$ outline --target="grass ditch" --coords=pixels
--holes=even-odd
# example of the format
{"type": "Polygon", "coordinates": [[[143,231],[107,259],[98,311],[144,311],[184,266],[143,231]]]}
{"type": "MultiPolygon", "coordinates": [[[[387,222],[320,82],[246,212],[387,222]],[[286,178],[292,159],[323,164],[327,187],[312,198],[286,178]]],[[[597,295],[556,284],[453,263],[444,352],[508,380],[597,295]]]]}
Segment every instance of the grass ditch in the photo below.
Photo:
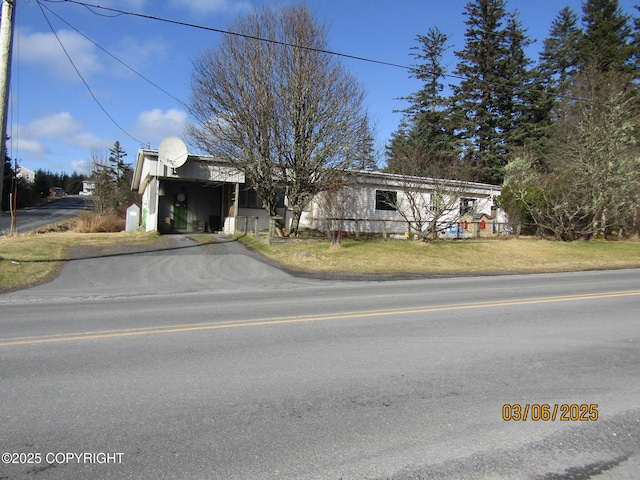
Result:
{"type": "Polygon", "coordinates": [[[398,240],[386,241],[343,241],[340,247],[332,249],[327,241],[292,241],[268,244],[249,235],[239,239],[255,251],[289,269],[310,272],[338,272],[354,274],[412,274],[421,275],[557,272],[640,267],[640,241],[608,241],[598,240],[567,242],[526,238],[503,240],[441,240],[430,243],[398,240]]]}

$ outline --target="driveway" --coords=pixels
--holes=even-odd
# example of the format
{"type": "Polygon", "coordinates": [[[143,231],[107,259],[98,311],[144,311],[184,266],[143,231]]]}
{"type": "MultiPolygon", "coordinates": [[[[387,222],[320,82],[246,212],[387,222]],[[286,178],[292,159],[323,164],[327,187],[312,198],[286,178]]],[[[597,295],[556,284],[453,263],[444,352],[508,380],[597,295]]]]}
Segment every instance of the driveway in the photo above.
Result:
{"type": "Polygon", "coordinates": [[[83,298],[106,298],[124,296],[168,295],[211,291],[215,293],[254,290],[276,290],[289,289],[317,283],[320,281],[300,279],[262,261],[238,242],[223,236],[217,236],[215,244],[201,245],[184,235],[165,235],[153,246],[114,246],[107,249],[79,248],[71,251],[71,260],[66,263],[56,279],[46,284],[1,296],[1,300],[21,299],[40,300],[83,298]]]}

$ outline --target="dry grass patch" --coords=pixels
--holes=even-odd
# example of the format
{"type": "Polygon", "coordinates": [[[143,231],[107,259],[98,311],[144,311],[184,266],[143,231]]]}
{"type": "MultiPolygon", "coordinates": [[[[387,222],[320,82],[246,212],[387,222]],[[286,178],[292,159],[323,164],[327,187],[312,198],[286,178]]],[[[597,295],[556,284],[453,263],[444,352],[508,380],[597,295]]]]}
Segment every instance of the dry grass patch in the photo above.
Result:
{"type": "Polygon", "coordinates": [[[189,238],[194,241],[201,245],[205,245],[209,244],[216,243],[216,241],[214,237],[210,234],[203,233],[205,234],[195,234],[189,235],[189,238]]]}
{"type": "Polygon", "coordinates": [[[341,248],[331,248],[328,242],[313,242],[297,241],[267,245],[251,237],[243,237],[243,241],[255,250],[286,267],[302,271],[355,273],[360,274],[448,274],[534,272],[553,272],[616,268],[640,268],[640,242],[625,241],[615,242],[595,241],[570,243],[529,239],[500,241],[493,240],[438,241],[430,243],[402,241],[358,242],[344,241],[341,248]]]}
{"type": "Polygon", "coordinates": [[[0,292],[10,291],[45,282],[54,278],[68,257],[69,250],[73,247],[107,248],[114,245],[135,245],[152,244],[160,238],[157,234],[118,232],[120,233],[82,234],[70,231],[48,233],[29,233],[0,237],[0,292]]]}
{"type": "Polygon", "coordinates": [[[125,220],[115,215],[97,215],[95,212],[82,212],[75,220],[75,225],[73,230],[79,233],[110,233],[125,231],[125,220]]]}

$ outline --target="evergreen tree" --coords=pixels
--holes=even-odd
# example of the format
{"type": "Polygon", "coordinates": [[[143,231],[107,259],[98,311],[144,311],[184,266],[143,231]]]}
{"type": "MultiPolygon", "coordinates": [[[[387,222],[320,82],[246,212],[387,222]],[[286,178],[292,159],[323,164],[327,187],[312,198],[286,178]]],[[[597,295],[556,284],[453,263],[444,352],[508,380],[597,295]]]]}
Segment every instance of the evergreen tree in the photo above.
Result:
{"type": "Polygon", "coordinates": [[[68,177],[64,185],[64,189],[71,195],[77,195],[83,188],[83,180],[85,179],[84,175],[78,173],[74,171],[71,176],[68,177]]]}
{"type": "Polygon", "coordinates": [[[446,71],[442,64],[442,58],[447,48],[448,37],[436,28],[431,28],[426,35],[418,35],[417,39],[420,45],[412,48],[412,56],[421,62],[411,68],[411,76],[423,82],[423,87],[417,92],[405,98],[410,104],[403,112],[405,117],[397,131],[393,133],[391,140],[387,146],[387,171],[404,174],[430,176],[446,176],[450,178],[459,177],[459,172],[452,171],[452,166],[457,164],[458,153],[455,136],[450,121],[450,112],[448,108],[448,99],[442,96],[446,71]]]}
{"type": "Polygon", "coordinates": [[[503,169],[507,162],[509,146],[517,121],[524,120],[527,107],[523,94],[525,86],[528,61],[523,51],[528,42],[515,16],[506,11],[504,0],[471,0],[465,7],[467,29],[465,33],[466,44],[463,50],[455,52],[459,60],[455,74],[462,78],[460,84],[454,87],[453,103],[457,128],[464,145],[464,161],[467,167],[477,171],[477,180],[500,185],[503,178],[503,169]]]}
{"type": "Polygon", "coordinates": [[[42,169],[38,169],[35,173],[34,180],[34,189],[38,195],[42,198],[48,197],[52,188],[56,186],[52,180],[53,174],[49,172],[42,169]]]}
{"type": "MultiPolygon", "coordinates": [[[[637,83],[640,79],[640,17],[635,17],[633,21],[632,48],[633,55],[634,75],[634,79],[637,83]]],[[[640,12],[640,4],[638,4],[634,7],[640,12]]]]}
{"type": "Polygon", "coordinates": [[[578,15],[567,6],[557,16],[552,23],[548,38],[544,42],[540,58],[539,68],[540,74],[551,95],[555,96],[566,90],[571,76],[575,71],[578,65],[579,47],[578,47],[582,33],[578,25],[578,15]]]}
{"type": "Polygon", "coordinates": [[[632,71],[633,49],[630,41],[631,31],[629,24],[630,18],[620,9],[618,0],[586,0],[583,6],[583,15],[584,33],[579,42],[580,59],[582,68],[592,64],[596,65],[601,71],[606,72],[611,70],[621,72],[628,72],[632,71]]]}
{"type": "Polygon", "coordinates": [[[127,154],[121,147],[117,140],[109,151],[110,154],[106,161],[100,152],[94,153],[94,170],[92,174],[92,178],[94,182],[93,209],[99,214],[112,214],[119,213],[127,204],[132,203],[136,200],[136,196],[130,187],[133,172],[130,165],[124,162],[124,158],[127,154]]]}
{"type": "Polygon", "coordinates": [[[543,135],[548,123],[548,111],[549,103],[543,86],[537,73],[529,67],[533,63],[525,54],[525,50],[532,42],[526,35],[517,14],[508,14],[505,32],[509,54],[504,58],[503,69],[505,74],[506,88],[500,90],[502,97],[500,101],[502,116],[502,123],[499,128],[505,133],[504,140],[508,150],[523,146],[537,140],[543,135]]]}
{"type": "Polygon", "coordinates": [[[120,208],[124,207],[129,203],[133,203],[135,198],[130,187],[133,173],[130,165],[124,162],[124,158],[128,155],[121,147],[119,141],[115,141],[114,145],[110,150],[110,155],[108,158],[110,174],[115,184],[115,196],[116,208],[120,208]]]}
{"type": "Polygon", "coordinates": [[[368,116],[365,115],[360,126],[361,132],[357,139],[356,144],[353,150],[352,163],[352,168],[368,171],[374,171],[379,169],[375,158],[374,147],[374,140],[369,125],[370,124],[368,116]]]}

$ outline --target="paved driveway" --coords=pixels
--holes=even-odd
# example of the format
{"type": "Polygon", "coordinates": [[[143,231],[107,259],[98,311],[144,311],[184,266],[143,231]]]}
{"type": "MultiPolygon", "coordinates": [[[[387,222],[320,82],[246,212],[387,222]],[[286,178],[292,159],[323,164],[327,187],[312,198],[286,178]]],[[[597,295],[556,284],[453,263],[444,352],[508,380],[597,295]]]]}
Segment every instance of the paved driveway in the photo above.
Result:
{"type": "Polygon", "coordinates": [[[115,246],[108,249],[79,248],[71,252],[72,260],[66,263],[57,278],[51,282],[25,290],[5,295],[3,299],[59,299],[85,297],[106,297],[205,292],[231,292],[239,290],[273,290],[290,289],[319,282],[297,278],[260,260],[240,243],[219,235],[215,244],[201,245],[183,235],[166,235],[154,246],[115,246]]]}

